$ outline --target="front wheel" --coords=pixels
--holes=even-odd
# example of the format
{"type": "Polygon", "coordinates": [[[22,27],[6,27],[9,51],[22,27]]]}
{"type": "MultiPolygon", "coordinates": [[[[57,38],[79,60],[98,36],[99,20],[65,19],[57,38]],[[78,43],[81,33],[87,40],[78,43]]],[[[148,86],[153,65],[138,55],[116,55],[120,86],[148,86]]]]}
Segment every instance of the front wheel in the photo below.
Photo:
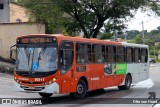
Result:
{"type": "Polygon", "coordinates": [[[125,85],[119,86],[117,87],[121,90],[126,90],[130,89],[132,81],[132,79],[130,75],[128,74],[127,73],[125,80],[125,85]]]}
{"type": "Polygon", "coordinates": [[[76,92],[69,94],[74,98],[78,98],[76,99],[81,98],[85,97],[87,91],[87,87],[86,84],[83,80],[79,80],[79,81],[76,88],[76,92]]]}
{"type": "Polygon", "coordinates": [[[48,98],[52,96],[52,94],[46,93],[39,93],[39,95],[45,98],[48,98]]]}

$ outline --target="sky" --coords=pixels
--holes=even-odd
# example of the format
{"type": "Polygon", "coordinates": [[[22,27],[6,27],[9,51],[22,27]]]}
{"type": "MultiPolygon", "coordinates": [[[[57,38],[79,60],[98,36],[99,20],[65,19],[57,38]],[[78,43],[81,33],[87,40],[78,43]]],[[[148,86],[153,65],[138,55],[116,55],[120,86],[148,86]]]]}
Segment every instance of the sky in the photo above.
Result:
{"type": "Polygon", "coordinates": [[[144,24],[144,30],[150,31],[157,28],[159,25],[160,27],[160,16],[158,17],[152,13],[148,12],[151,16],[148,16],[146,11],[145,13],[144,13],[139,10],[138,11],[137,13],[136,13],[134,18],[130,20],[127,24],[128,24],[128,29],[126,30],[137,30],[142,31],[142,20],[144,24]]]}

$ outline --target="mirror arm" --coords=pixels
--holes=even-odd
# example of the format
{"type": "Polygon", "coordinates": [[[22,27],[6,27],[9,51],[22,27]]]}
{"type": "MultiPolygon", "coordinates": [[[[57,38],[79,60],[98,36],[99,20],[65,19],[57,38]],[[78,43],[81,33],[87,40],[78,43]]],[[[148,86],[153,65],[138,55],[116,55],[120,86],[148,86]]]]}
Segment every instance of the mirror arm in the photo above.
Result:
{"type": "Polygon", "coordinates": [[[10,47],[10,60],[11,58],[14,62],[16,60],[12,58],[12,48],[16,46],[16,44],[10,47]]]}

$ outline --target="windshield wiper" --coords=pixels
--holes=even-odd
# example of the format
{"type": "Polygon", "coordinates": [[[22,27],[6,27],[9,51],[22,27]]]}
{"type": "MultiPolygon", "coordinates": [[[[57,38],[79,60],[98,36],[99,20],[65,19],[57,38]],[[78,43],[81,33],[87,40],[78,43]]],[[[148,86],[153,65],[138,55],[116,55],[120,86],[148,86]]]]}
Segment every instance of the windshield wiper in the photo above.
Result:
{"type": "Polygon", "coordinates": [[[29,65],[30,57],[31,51],[28,56],[28,67],[29,65]]]}
{"type": "Polygon", "coordinates": [[[44,46],[39,53],[38,58],[38,63],[39,65],[39,60],[41,60],[42,51],[43,52],[45,52],[46,46],[44,46]]]}
{"type": "Polygon", "coordinates": [[[28,61],[28,67],[29,65],[30,58],[31,52],[31,51],[30,49],[27,55],[26,45],[25,48],[24,46],[25,51],[28,61]]]}

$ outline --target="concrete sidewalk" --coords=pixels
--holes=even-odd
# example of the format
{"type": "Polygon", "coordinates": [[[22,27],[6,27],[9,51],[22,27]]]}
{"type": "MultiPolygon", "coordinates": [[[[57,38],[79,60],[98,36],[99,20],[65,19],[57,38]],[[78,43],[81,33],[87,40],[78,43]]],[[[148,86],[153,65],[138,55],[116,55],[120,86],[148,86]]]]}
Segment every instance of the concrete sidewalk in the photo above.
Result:
{"type": "Polygon", "coordinates": [[[1,61],[0,62],[0,73],[4,73],[13,74],[15,67],[15,65],[14,64],[1,61]]]}

